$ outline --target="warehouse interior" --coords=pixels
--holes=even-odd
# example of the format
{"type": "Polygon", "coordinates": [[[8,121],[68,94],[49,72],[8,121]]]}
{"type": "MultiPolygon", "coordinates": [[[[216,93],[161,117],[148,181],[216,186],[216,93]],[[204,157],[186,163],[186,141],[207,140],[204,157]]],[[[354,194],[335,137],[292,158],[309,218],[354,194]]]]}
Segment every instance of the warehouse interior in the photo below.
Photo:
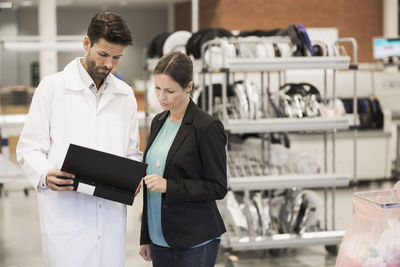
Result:
{"type": "MultiPolygon", "coordinates": [[[[227,153],[228,195],[217,203],[227,229],[222,238],[216,265],[228,267],[265,266],[400,266],[400,194],[394,187],[400,172],[400,0],[305,0],[299,1],[283,0],[95,0],[0,0],[0,267],[46,267],[43,257],[37,199],[37,193],[17,161],[16,148],[36,87],[45,76],[61,71],[72,59],[86,55],[82,44],[90,20],[96,12],[109,11],[120,14],[127,22],[133,33],[133,45],[127,48],[116,70],[133,90],[137,102],[141,152],[145,149],[151,121],[161,110],[154,93],[153,69],[159,58],[171,51],[181,51],[191,56],[194,68],[193,78],[196,89],[192,98],[202,108],[222,121],[228,138],[227,153]],[[356,203],[372,208],[364,215],[357,214],[356,203]]],[[[139,256],[139,236],[143,201],[141,191],[127,210],[125,266],[153,266],[139,256]]]]}

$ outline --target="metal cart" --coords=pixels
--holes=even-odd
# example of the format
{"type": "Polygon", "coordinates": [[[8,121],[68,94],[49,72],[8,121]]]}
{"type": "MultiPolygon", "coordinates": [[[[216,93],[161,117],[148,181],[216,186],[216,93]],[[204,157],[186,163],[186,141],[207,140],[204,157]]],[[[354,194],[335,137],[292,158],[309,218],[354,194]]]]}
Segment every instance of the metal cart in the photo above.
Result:
{"type": "MultiPolygon", "coordinates": [[[[337,43],[350,43],[353,47],[353,55],[354,63],[350,64],[350,56],[312,57],[299,57],[262,59],[230,58],[225,55],[225,50],[221,49],[223,55],[216,68],[212,63],[212,56],[206,59],[204,56],[207,49],[217,46],[222,47],[225,40],[215,39],[204,44],[202,48],[202,88],[208,88],[208,112],[213,113],[212,75],[222,75],[222,94],[221,98],[222,112],[222,119],[226,131],[230,134],[236,134],[257,133],[262,136],[262,150],[267,149],[269,145],[268,134],[276,132],[318,132],[323,135],[324,143],[324,166],[322,174],[302,175],[297,174],[275,175],[266,174],[244,177],[228,177],[228,183],[230,190],[243,192],[245,205],[250,202],[250,192],[293,188],[324,188],[324,226],[320,231],[291,234],[285,233],[244,238],[229,231],[224,237],[221,246],[225,252],[226,266],[237,266],[237,261],[232,261],[230,256],[236,251],[257,250],[268,250],[275,251],[282,248],[295,247],[301,247],[311,245],[324,245],[329,253],[336,254],[338,250],[337,246],[341,241],[345,232],[335,230],[335,201],[336,187],[349,186],[350,176],[346,174],[339,174],[335,172],[335,145],[336,131],[354,127],[354,160],[356,164],[357,138],[356,122],[358,117],[356,109],[354,113],[354,120],[350,121],[346,118],[326,118],[322,117],[297,119],[289,118],[262,118],[253,120],[229,118],[227,110],[228,103],[227,92],[227,87],[236,73],[260,73],[261,99],[267,95],[263,90],[270,87],[270,72],[278,72],[280,85],[285,79],[285,71],[296,69],[321,69],[324,73],[324,94],[326,102],[327,91],[327,69],[333,70],[333,86],[332,99],[335,99],[335,78],[336,70],[344,70],[349,69],[354,71],[354,103],[357,103],[356,79],[357,61],[357,44],[354,38],[345,38],[337,40],[337,43]],[[332,151],[332,172],[328,172],[327,155],[328,135],[331,135],[332,151]],[[328,227],[327,204],[328,192],[327,188],[331,188],[332,204],[331,210],[332,216],[331,227],[328,227]]],[[[357,173],[355,163],[352,180],[356,182],[357,173]]],[[[238,40],[232,38],[227,42],[234,42],[237,47],[238,40]]],[[[264,164],[269,159],[262,156],[264,164]]],[[[204,93],[202,103],[206,102],[204,93]]]]}

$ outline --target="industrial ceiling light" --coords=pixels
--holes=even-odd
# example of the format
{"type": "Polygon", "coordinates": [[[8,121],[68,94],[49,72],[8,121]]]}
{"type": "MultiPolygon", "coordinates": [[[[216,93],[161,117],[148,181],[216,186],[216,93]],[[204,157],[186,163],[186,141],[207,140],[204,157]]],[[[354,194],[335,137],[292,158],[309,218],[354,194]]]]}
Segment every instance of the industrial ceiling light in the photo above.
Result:
{"type": "Polygon", "coordinates": [[[23,0],[25,1],[21,1],[20,6],[29,7],[27,6],[32,6],[33,5],[33,1],[31,0],[23,0]]]}
{"type": "Polygon", "coordinates": [[[0,9],[8,9],[12,8],[12,2],[10,1],[6,1],[8,2],[0,2],[0,9]]]}

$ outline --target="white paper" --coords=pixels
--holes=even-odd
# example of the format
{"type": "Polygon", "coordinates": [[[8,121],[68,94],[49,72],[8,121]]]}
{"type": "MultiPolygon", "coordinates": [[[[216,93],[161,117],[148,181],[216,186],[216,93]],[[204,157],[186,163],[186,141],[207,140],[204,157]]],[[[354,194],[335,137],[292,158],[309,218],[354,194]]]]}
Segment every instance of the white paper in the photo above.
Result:
{"type": "Polygon", "coordinates": [[[93,195],[95,190],[95,186],[94,186],[87,184],[83,183],[79,183],[77,189],[77,191],[88,195],[93,195]]]}

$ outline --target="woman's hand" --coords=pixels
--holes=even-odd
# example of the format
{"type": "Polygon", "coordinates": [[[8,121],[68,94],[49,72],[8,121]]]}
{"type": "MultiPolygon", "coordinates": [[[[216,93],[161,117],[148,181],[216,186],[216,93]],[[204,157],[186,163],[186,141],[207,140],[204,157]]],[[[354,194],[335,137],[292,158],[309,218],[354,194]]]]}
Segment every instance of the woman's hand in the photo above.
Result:
{"type": "Polygon", "coordinates": [[[135,196],[140,192],[142,184],[141,186],[141,184],[140,182],[135,192],[135,196]]]}
{"type": "Polygon", "coordinates": [[[167,182],[165,178],[162,177],[157,174],[152,174],[144,177],[144,180],[146,185],[148,189],[154,192],[165,193],[166,191],[167,186],[167,182]]]}
{"type": "Polygon", "coordinates": [[[141,245],[139,251],[139,255],[142,256],[145,261],[150,261],[152,260],[150,250],[150,245],[148,244],[144,245],[141,245]]]}

